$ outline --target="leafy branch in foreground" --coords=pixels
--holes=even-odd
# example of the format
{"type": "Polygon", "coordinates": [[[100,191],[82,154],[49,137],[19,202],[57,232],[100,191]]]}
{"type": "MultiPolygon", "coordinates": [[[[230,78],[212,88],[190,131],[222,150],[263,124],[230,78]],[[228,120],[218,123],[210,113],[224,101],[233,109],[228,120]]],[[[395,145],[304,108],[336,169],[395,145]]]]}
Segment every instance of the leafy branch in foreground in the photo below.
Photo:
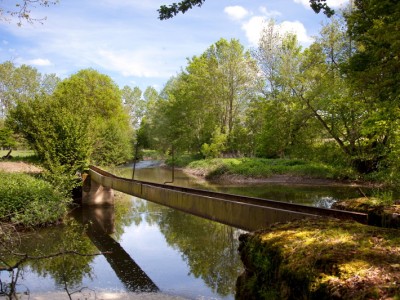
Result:
{"type": "MultiPolygon", "coordinates": [[[[169,19],[175,17],[179,13],[184,13],[189,10],[196,6],[201,7],[205,0],[184,0],[177,3],[173,3],[169,6],[163,5],[158,9],[159,15],[159,20],[164,20],[169,19]]],[[[320,13],[321,9],[327,17],[333,16],[335,12],[326,4],[326,0],[310,0],[310,6],[314,11],[316,13],[320,13]]]]}
{"type": "Polygon", "coordinates": [[[0,7],[0,21],[10,21],[9,16],[12,18],[17,18],[18,20],[17,25],[22,27],[22,23],[25,21],[31,24],[37,22],[42,23],[47,17],[41,18],[36,18],[32,17],[32,8],[36,8],[36,5],[46,7],[57,4],[59,0],[52,1],[48,0],[24,0],[22,1],[18,1],[12,5],[12,8],[8,8],[0,7]]]}

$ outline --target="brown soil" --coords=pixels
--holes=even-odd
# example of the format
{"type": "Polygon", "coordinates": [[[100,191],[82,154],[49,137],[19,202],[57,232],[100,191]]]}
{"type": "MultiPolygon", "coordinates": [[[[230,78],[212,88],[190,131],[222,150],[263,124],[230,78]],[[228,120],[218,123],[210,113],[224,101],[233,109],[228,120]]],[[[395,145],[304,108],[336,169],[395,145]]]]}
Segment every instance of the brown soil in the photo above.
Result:
{"type": "Polygon", "coordinates": [[[8,172],[13,173],[38,173],[42,172],[42,169],[34,165],[23,162],[1,162],[0,160],[0,171],[8,172]]]}

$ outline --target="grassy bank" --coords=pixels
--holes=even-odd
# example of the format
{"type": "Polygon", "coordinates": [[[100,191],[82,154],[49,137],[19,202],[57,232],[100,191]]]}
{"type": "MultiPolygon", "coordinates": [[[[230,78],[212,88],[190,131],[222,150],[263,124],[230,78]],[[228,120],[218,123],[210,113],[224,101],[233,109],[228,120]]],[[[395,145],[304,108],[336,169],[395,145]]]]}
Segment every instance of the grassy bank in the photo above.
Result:
{"type": "Polygon", "coordinates": [[[14,173],[0,172],[0,222],[11,222],[14,224],[28,226],[38,226],[56,222],[61,219],[66,212],[70,200],[61,192],[56,189],[48,182],[36,176],[20,173],[14,173]]]}
{"type": "Polygon", "coordinates": [[[217,158],[215,159],[207,159],[191,161],[187,159],[186,163],[179,165],[189,169],[193,173],[204,176],[208,179],[221,179],[225,177],[236,177],[260,179],[261,178],[268,178],[277,175],[284,175],[296,177],[316,178],[323,179],[335,179],[339,180],[348,179],[357,179],[356,175],[350,168],[340,167],[336,167],[326,164],[295,159],[274,159],[252,158],[217,158]]]}
{"type": "Polygon", "coordinates": [[[239,249],[246,271],[237,281],[237,299],[361,299],[400,299],[400,242],[399,231],[394,229],[385,229],[362,225],[357,223],[334,220],[313,219],[274,225],[265,230],[251,234],[242,235],[239,249]]]}

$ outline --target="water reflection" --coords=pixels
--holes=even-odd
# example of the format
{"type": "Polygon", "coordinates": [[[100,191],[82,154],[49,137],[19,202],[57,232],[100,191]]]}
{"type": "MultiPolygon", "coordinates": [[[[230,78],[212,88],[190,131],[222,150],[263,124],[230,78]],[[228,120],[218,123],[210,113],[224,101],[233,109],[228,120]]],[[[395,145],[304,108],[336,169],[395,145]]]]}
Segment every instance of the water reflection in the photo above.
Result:
{"type": "Polygon", "coordinates": [[[155,292],[159,290],[157,286],[131,257],[109,234],[114,232],[114,221],[115,217],[114,212],[114,207],[106,206],[107,207],[82,208],[75,211],[74,215],[77,220],[82,220],[83,224],[86,228],[86,233],[94,245],[101,251],[119,279],[124,285],[128,291],[137,292],[155,292]]]}
{"type": "Polygon", "coordinates": [[[74,289],[79,287],[84,277],[90,277],[93,275],[91,266],[94,256],[77,254],[97,253],[98,251],[94,245],[87,239],[82,239],[82,235],[84,234],[82,226],[71,220],[62,226],[52,227],[26,233],[19,233],[18,244],[11,249],[2,248],[1,259],[8,264],[16,266],[16,268],[7,274],[4,271],[1,276],[8,279],[4,281],[16,286],[15,293],[27,293],[31,288],[30,284],[26,284],[25,279],[28,274],[34,273],[39,278],[51,278],[57,290],[74,289]],[[24,276],[14,276],[15,274],[24,276]]]}
{"type": "MultiPolygon", "coordinates": [[[[173,185],[186,187],[203,189],[220,192],[261,198],[325,208],[330,208],[335,201],[342,199],[359,197],[365,195],[370,195],[372,191],[364,187],[361,194],[359,188],[343,186],[296,185],[273,183],[268,183],[224,184],[206,181],[186,174],[180,170],[175,170],[175,180],[173,185]]],[[[162,183],[171,178],[171,170],[166,168],[143,166],[146,168],[140,168],[140,164],[139,167],[135,172],[135,179],[140,180],[162,183]]],[[[130,167],[117,168],[110,171],[120,176],[130,178],[132,170],[131,166],[130,167]]]]}
{"type": "MultiPolygon", "coordinates": [[[[44,256],[63,251],[75,251],[82,254],[106,252],[101,256],[66,255],[43,260],[27,260],[20,270],[24,276],[18,278],[18,292],[39,293],[53,291],[64,291],[66,286],[71,292],[84,288],[100,293],[105,290],[144,292],[148,291],[166,293],[170,295],[187,297],[191,299],[233,299],[236,279],[243,269],[237,252],[239,231],[227,226],[186,214],[139,199],[127,196],[118,200],[115,208],[109,207],[74,211],[73,217],[62,226],[43,229],[21,235],[21,241],[14,250],[20,253],[27,253],[32,256],[44,256]]],[[[2,282],[11,282],[10,273],[0,274],[2,282]]],[[[2,255],[3,259],[13,260],[2,255]]]]}
{"type": "Polygon", "coordinates": [[[234,295],[235,283],[236,279],[242,271],[242,265],[237,252],[238,244],[238,236],[242,231],[214,222],[187,214],[143,200],[136,198],[134,201],[137,208],[136,215],[140,216],[140,220],[149,224],[158,224],[158,225],[168,244],[180,252],[183,260],[187,263],[190,271],[189,275],[192,275],[203,280],[206,285],[210,287],[213,292],[224,297],[234,295]]]}

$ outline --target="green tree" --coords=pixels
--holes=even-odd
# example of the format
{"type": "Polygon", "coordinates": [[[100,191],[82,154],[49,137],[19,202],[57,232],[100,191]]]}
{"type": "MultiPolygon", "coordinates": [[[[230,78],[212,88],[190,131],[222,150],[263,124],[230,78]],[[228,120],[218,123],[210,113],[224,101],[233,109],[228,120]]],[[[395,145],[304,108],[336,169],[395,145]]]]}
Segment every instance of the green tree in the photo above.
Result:
{"type": "Polygon", "coordinates": [[[160,149],[164,147],[159,144],[160,140],[166,140],[158,134],[158,137],[155,130],[156,124],[161,123],[157,119],[159,115],[158,113],[160,104],[159,103],[159,95],[156,89],[152,87],[147,87],[143,94],[143,99],[141,99],[140,104],[141,115],[140,118],[140,126],[136,133],[137,143],[138,147],[147,149],[154,148],[160,149]]]}
{"type": "Polygon", "coordinates": [[[189,60],[186,69],[167,83],[161,95],[161,99],[157,104],[155,116],[153,123],[155,130],[154,134],[159,140],[162,145],[174,145],[176,150],[198,153],[203,144],[212,144],[211,140],[216,130],[227,137],[226,150],[232,152],[238,152],[239,140],[236,135],[244,135],[241,131],[236,129],[244,125],[244,112],[250,100],[254,97],[257,69],[254,61],[237,40],[229,41],[222,39],[208,48],[202,55],[189,60]]]}
{"type": "Polygon", "coordinates": [[[352,55],[344,67],[345,73],[350,82],[356,101],[368,108],[368,116],[363,118],[362,129],[365,137],[363,143],[368,151],[366,157],[357,161],[361,168],[372,169],[383,167],[387,164],[398,165],[398,158],[392,155],[399,147],[400,92],[400,62],[399,58],[400,48],[399,42],[400,36],[399,28],[400,24],[400,2],[387,0],[383,1],[369,0],[371,1],[354,1],[355,7],[345,15],[348,26],[348,32],[352,41],[353,51],[352,55]]]}
{"type": "Polygon", "coordinates": [[[77,117],[87,120],[89,119],[88,130],[90,134],[89,139],[91,142],[91,159],[93,163],[102,164],[117,164],[125,161],[132,155],[131,141],[133,133],[129,124],[129,117],[124,109],[119,88],[109,77],[94,70],[88,69],[82,70],[63,81],[58,85],[54,93],[53,97],[61,103],[74,103],[74,105],[81,106],[81,109],[77,110],[77,117]]]}
{"type": "Polygon", "coordinates": [[[249,52],[245,50],[238,40],[233,39],[229,41],[222,39],[212,45],[199,57],[195,57],[190,61],[186,71],[187,80],[190,92],[189,99],[196,101],[195,108],[201,107],[201,117],[203,132],[202,143],[208,143],[217,127],[221,134],[226,134],[227,140],[227,151],[238,152],[238,144],[235,144],[235,133],[239,132],[237,128],[243,126],[245,111],[250,101],[254,98],[257,84],[256,78],[257,71],[257,67],[249,52]]]}
{"type": "Polygon", "coordinates": [[[26,101],[33,98],[40,93],[41,85],[41,74],[35,68],[25,65],[21,65],[20,67],[16,67],[12,62],[8,61],[0,64],[0,118],[5,118],[6,115],[9,109],[16,105],[17,101],[26,101]]]}
{"type": "Polygon", "coordinates": [[[10,111],[8,122],[16,132],[23,134],[31,148],[35,150],[43,165],[48,171],[49,179],[55,184],[66,191],[70,190],[75,184],[75,173],[87,167],[92,150],[93,138],[91,134],[91,128],[90,119],[85,118],[85,108],[77,101],[62,101],[54,97],[46,96],[41,96],[25,102],[19,102],[17,106],[10,111]]]}
{"type": "Polygon", "coordinates": [[[132,88],[128,86],[124,86],[121,91],[122,99],[124,105],[130,117],[132,126],[136,129],[139,128],[141,120],[143,117],[145,110],[145,102],[142,98],[142,92],[139,87],[132,88]]]}
{"type": "Polygon", "coordinates": [[[4,121],[2,120],[0,120],[0,148],[9,150],[9,152],[7,156],[11,154],[12,148],[13,148],[17,145],[17,141],[14,135],[14,132],[9,127],[5,126],[4,121]]]}
{"type": "Polygon", "coordinates": [[[41,90],[41,94],[42,93],[49,95],[52,95],[55,90],[57,86],[61,81],[61,80],[56,74],[52,73],[53,74],[44,74],[42,77],[40,86],[41,90]]]}
{"type": "Polygon", "coordinates": [[[254,49],[252,53],[253,57],[257,60],[261,75],[257,78],[261,79],[260,90],[262,96],[252,102],[248,111],[247,125],[254,136],[256,153],[258,156],[271,157],[284,157],[293,154],[294,151],[298,152],[305,152],[309,153],[309,145],[312,144],[316,130],[310,130],[312,127],[312,116],[305,106],[294,97],[290,84],[291,78],[300,72],[300,67],[302,50],[298,43],[296,36],[292,34],[281,35],[277,30],[274,22],[270,21],[264,29],[259,42],[258,48],[254,49]]]}
{"type": "Polygon", "coordinates": [[[96,71],[88,69],[80,71],[60,83],[51,96],[43,94],[27,101],[19,101],[17,106],[11,110],[8,121],[16,131],[22,133],[36,152],[46,168],[52,176],[66,175],[64,185],[73,181],[76,172],[85,168],[90,161],[97,164],[117,164],[126,161],[131,155],[131,128],[129,124],[129,118],[123,107],[118,87],[108,76],[101,74],[96,71]]]}
{"type": "MultiPolygon", "coordinates": [[[[371,132],[371,122],[375,124],[376,112],[381,111],[382,107],[369,105],[362,92],[358,92],[352,88],[351,81],[346,75],[341,72],[341,66],[348,60],[351,53],[350,40],[342,23],[336,19],[322,28],[320,37],[307,49],[303,52],[299,72],[289,78],[288,83],[295,98],[300,103],[306,106],[309,111],[318,122],[329,138],[334,140],[349,162],[361,173],[368,173],[378,170],[382,157],[388,149],[386,144],[387,134],[383,129],[378,135],[371,132]]],[[[384,123],[381,127],[387,127],[384,123]]]]}

